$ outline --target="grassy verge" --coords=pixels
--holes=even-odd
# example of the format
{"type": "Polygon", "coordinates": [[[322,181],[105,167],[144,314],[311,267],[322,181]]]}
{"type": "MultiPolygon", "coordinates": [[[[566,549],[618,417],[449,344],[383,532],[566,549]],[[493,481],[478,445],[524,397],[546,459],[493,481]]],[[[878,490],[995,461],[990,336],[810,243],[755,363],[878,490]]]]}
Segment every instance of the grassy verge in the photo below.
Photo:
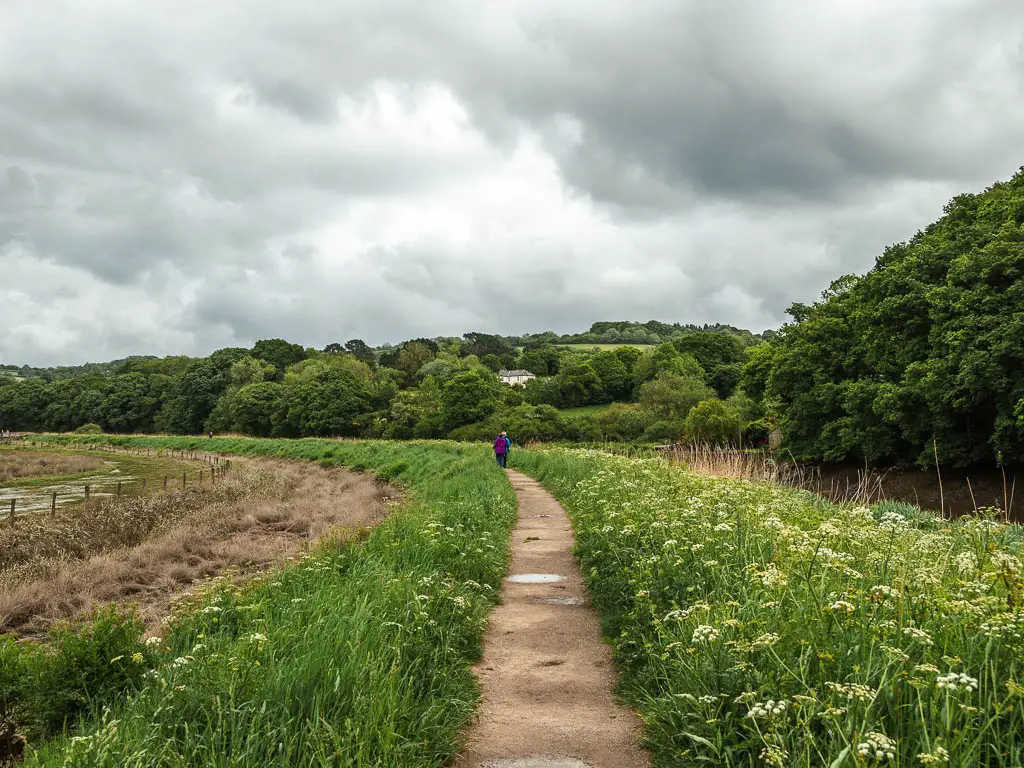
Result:
{"type": "Polygon", "coordinates": [[[947,523],[907,505],[889,502],[870,508],[833,505],[807,493],[767,485],[698,476],[656,460],[639,460],[582,451],[514,452],[516,466],[538,477],[570,510],[586,580],[616,654],[626,695],[642,713],[657,765],[881,766],[886,765],[1016,766],[1024,764],[1024,624],[1021,527],[985,518],[947,523]]]}
{"type": "MultiPolygon", "coordinates": [[[[147,647],[156,657],[141,683],[131,681],[127,698],[101,713],[98,696],[79,731],[40,747],[27,758],[28,766],[441,766],[452,758],[478,698],[470,665],[479,655],[486,616],[497,595],[507,556],[507,538],[515,517],[515,495],[485,451],[452,444],[343,443],[320,440],[292,441],[172,438],[90,438],[94,442],[157,448],[198,448],[229,453],[291,457],[370,470],[411,488],[410,501],[359,545],[326,545],[285,569],[239,587],[220,581],[180,610],[160,644],[147,647]]],[[[150,666],[146,656],[96,660],[96,664],[150,666]]]]}

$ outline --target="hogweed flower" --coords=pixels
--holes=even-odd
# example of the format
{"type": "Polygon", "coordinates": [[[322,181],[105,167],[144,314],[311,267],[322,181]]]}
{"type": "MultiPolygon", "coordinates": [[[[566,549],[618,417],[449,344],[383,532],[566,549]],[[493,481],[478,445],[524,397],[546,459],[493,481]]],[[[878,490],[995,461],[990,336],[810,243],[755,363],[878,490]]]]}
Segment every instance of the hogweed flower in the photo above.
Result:
{"type": "Polygon", "coordinates": [[[710,643],[719,638],[718,630],[714,627],[709,625],[700,625],[693,631],[692,641],[694,644],[701,643],[710,643]]]}
{"type": "Polygon", "coordinates": [[[940,746],[936,746],[930,753],[921,753],[917,755],[922,764],[926,766],[938,766],[949,762],[949,754],[947,750],[940,746]]]}
{"type": "Polygon", "coordinates": [[[903,634],[922,643],[924,645],[931,646],[933,641],[929,633],[916,627],[905,627],[903,630],[903,634]]]}
{"type": "Polygon", "coordinates": [[[896,743],[884,734],[876,732],[870,732],[864,736],[865,740],[857,744],[857,752],[858,756],[880,761],[885,760],[893,760],[895,757],[896,743]]]}
{"type": "Polygon", "coordinates": [[[936,686],[941,689],[945,689],[954,692],[958,690],[977,690],[979,680],[962,673],[951,672],[940,676],[936,680],[936,686]]]}
{"type": "Polygon", "coordinates": [[[753,704],[745,717],[752,719],[759,719],[782,716],[785,712],[787,707],[787,702],[779,700],[770,699],[762,703],[757,703],[753,704]]]}

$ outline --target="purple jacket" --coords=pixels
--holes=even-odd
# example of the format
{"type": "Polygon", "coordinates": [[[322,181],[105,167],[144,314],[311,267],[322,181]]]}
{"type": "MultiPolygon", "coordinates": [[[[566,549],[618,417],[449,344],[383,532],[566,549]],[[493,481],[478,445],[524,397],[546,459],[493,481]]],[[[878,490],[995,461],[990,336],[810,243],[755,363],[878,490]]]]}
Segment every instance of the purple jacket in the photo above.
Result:
{"type": "Polygon", "coordinates": [[[508,445],[506,442],[504,437],[500,436],[495,439],[493,446],[495,454],[506,454],[508,445]]]}

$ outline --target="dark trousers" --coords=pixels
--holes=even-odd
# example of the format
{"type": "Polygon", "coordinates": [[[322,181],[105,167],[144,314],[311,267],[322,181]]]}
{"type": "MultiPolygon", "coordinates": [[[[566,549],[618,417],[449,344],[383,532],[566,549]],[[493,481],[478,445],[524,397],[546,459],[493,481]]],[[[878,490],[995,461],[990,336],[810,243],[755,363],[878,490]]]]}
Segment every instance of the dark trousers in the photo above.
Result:
{"type": "Polygon", "coordinates": [[[503,468],[507,466],[506,462],[507,458],[507,454],[503,453],[496,453],[496,458],[497,464],[503,468]]]}

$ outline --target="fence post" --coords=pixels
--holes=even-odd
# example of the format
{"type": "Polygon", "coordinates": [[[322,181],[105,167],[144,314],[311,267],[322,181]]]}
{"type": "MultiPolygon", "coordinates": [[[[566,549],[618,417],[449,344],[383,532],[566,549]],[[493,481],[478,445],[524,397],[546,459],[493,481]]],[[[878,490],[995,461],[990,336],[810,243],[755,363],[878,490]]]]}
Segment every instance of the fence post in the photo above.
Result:
{"type": "Polygon", "coordinates": [[[51,501],[51,514],[55,514],[56,510],[57,493],[53,491],[51,501]]]}
{"type": "Polygon", "coordinates": [[[13,527],[14,524],[15,513],[16,505],[16,499],[12,498],[10,501],[10,522],[13,527]]]}
{"type": "Polygon", "coordinates": [[[199,478],[198,482],[201,486],[203,482],[203,476],[204,470],[200,468],[199,473],[199,478]]]}
{"type": "Polygon", "coordinates": [[[90,489],[88,484],[86,485],[85,486],[85,502],[89,501],[90,495],[90,489]]]}
{"type": "Polygon", "coordinates": [[[147,485],[147,479],[143,478],[142,484],[142,488],[143,492],[145,492],[147,485]]]}
{"type": "Polygon", "coordinates": [[[165,475],[163,483],[163,489],[166,491],[168,483],[168,477],[169,476],[165,475]]]}
{"type": "Polygon", "coordinates": [[[187,485],[186,472],[183,472],[182,477],[182,488],[185,489],[187,485]]]}
{"type": "Polygon", "coordinates": [[[119,497],[121,494],[122,482],[118,480],[116,490],[116,495],[119,497]]]}

